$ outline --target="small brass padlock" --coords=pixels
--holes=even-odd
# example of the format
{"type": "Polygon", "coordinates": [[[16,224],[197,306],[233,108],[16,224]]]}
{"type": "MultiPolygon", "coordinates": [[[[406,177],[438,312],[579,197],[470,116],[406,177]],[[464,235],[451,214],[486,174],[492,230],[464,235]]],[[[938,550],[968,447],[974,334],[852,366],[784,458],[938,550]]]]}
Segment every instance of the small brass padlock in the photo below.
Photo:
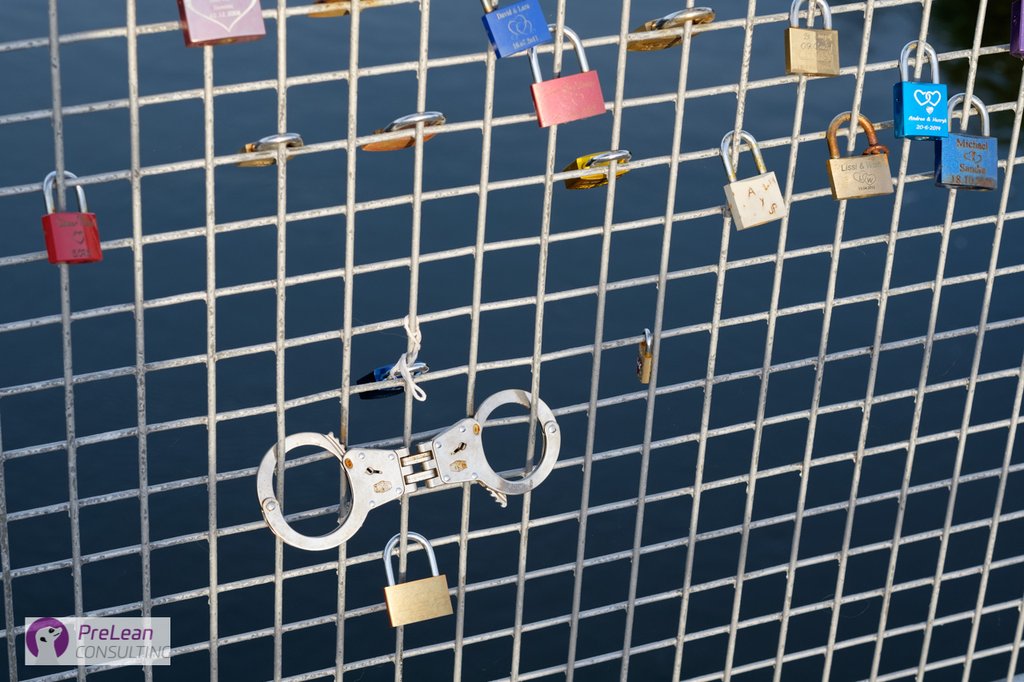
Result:
{"type": "Polygon", "coordinates": [[[739,131],[738,142],[745,142],[752,151],[756,165],[760,174],[751,178],[738,179],[732,160],[734,132],[727,133],[721,142],[720,153],[730,182],[724,188],[729,208],[737,229],[741,230],[782,219],[787,216],[787,206],[781,193],[775,173],[767,170],[756,140],[748,131],[739,131]]]}
{"type": "MultiPolygon", "coordinates": [[[[253,143],[247,143],[240,149],[240,153],[253,153],[273,151],[279,148],[294,149],[303,147],[304,143],[300,135],[296,133],[283,133],[265,137],[253,143]]],[[[264,157],[237,162],[237,167],[264,167],[277,164],[277,156],[268,155],[264,157]]]]}
{"type": "Polygon", "coordinates": [[[426,132],[429,127],[444,125],[446,121],[444,114],[436,111],[427,111],[407,115],[397,119],[384,128],[372,131],[374,135],[408,130],[413,131],[407,136],[367,143],[359,147],[364,151],[376,152],[393,151],[416,146],[415,128],[419,122],[425,127],[422,138],[424,143],[433,138],[435,134],[426,132]]]}
{"type": "Polygon", "coordinates": [[[837,200],[857,199],[893,193],[892,178],[888,158],[888,149],[879,143],[875,129],[871,121],[861,114],[858,118],[858,123],[865,132],[869,145],[862,156],[841,158],[837,140],[838,129],[844,123],[852,119],[852,112],[845,112],[836,117],[830,125],[826,135],[830,156],[827,167],[833,197],[837,200]]]}
{"type": "MultiPolygon", "coordinates": [[[[695,25],[707,24],[713,21],[716,15],[713,9],[706,7],[696,7],[678,11],[661,18],[649,21],[634,29],[633,33],[644,33],[681,28],[691,22],[695,25]]],[[[671,36],[636,39],[628,41],[627,49],[631,51],[652,51],[663,50],[682,43],[682,36],[677,35],[671,36]]]]}
{"type": "MultiPolygon", "coordinates": [[[[631,159],[631,153],[627,150],[614,150],[586,155],[578,158],[564,168],[563,172],[582,170],[589,168],[608,167],[613,161],[617,161],[616,177],[620,177],[632,170],[626,165],[631,159]]],[[[574,190],[595,188],[609,184],[607,172],[600,172],[594,174],[584,175],[580,177],[568,178],[564,182],[566,188],[574,190]]]]}
{"type": "Polygon", "coordinates": [[[639,344],[636,368],[636,374],[641,383],[646,385],[650,383],[653,367],[653,339],[650,329],[644,328],[644,337],[639,344]]]}
{"type": "Polygon", "coordinates": [[[821,11],[824,29],[813,29],[813,7],[808,9],[808,28],[799,28],[799,13],[803,0],[793,0],[790,11],[790,26],[785,33],[786,67],[787,74],[831,77],[839,75],[839,58],[838,31],[832,29],[831,9],[825,0],[809,0],[810,5],[816,5],[821,11]]]}
{"type": "Polygon", "coordinates": [[[408,539],[419,543],[426,552],[431,567],[432,577],[396,585],[391,562],[391,554],[400,541],[400,535],[396,535],[390,539],[384,550],[384,559],[388,584],[384,591],[386,605],[392,628],[453,614],[446,576],[439,573],[435,555],[427,538],[415,532],[408,532],[408,539]]]}

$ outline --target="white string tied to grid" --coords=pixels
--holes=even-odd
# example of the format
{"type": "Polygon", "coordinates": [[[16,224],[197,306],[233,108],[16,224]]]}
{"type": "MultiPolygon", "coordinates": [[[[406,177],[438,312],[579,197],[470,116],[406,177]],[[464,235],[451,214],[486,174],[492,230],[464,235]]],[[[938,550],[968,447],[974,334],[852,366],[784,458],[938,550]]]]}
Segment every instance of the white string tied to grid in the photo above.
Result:
{"type": "Polygon", "coordinates": [[[411,368],[416,363],[422,340],[422,335],[417,321],[411,322],[408,315],[403,319],[403,325],[413,348],[399,357],[388,374],[387,379],[396,379],[400,377],[405,383],[406,389],[416,401],[423,402],[427,399],[427,395],[423,388],[415,383],[411,368]]]}

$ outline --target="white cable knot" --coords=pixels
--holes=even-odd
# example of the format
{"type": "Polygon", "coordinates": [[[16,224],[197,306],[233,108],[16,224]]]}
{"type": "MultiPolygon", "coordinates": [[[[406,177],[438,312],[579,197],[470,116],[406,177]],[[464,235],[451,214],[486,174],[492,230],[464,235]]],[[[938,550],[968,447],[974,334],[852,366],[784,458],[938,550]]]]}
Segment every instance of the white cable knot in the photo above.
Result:
{"type": "Polygon", "coordinates": [[[422,335],[417,322],[412,323],[407,315],[402,322],[412,346],[412,350],[402,354],[388,373],[388,379],[396,379],[400,377],[404,382],[407,390],[415,400],[422,402],[426,400],[427,396],[425,391],[415,383],[413,372],[414,368],[420,374],[425,369],[421,367],[414,367],[421,347],[422,335]]]}

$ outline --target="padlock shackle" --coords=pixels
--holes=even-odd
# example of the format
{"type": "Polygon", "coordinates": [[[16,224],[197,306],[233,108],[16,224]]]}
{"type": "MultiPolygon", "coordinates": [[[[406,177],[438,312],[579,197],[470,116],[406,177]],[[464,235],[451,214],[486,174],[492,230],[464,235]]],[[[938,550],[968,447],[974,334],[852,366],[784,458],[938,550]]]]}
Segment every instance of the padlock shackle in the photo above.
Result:
{"type": "MultiPolygon", "coordinates": [[[[901,81],[910,82],[909,61],[912,53],[918,46],[918,41],[914,40],[906,44],[901,51],[899,61],[899,66],[901,81]]],[[[939,70],[937,54],[933,47],[928,42],[922,42],[923,46],[921,49],[929,61],[933,83],[939,84],[939,70]]]]}
{"type": "MultiPolygon", "coordinates": [[[[51,171],[45,178],[42,185],[46,213],[50,214],[55,212],[55,206],[53,194],[53,189],[57,175],[56,171],[51,171]]],[[[78,207],[80,213],[88,213],[88,207],[84,187],[80,185],[75,187],[77,195],[78,207]]],[[[65,170],[63,176],[67,179],[77,180],[77,176],[69,171],[65,170]]]]}
{"type": "Polygon", "coordinates": [[[252,152],[261,152],[275,150],[280,147],[289,148],[299,148],[305,146],[302,137],[296,133],[280,133],[264,137],[252,144],[252,152]]]}
{"type": "Polygon", "coordinates": [[[748,131],[741,130],[738,134],[734,131],[729,132],[723,137],[720,148],[721,158],[730,182],[737,182],[737,176],[736,169],[732,163],[732,154],[734,137],[741,143],[745,142],[753,154],[755,162],[760,174],[767,174],[767,169],[756,139],[748,131]]]}
{"type": "MultiPolygon", "coordinates": [[[[828,146],[831,159],[840,159],[840,154],[837,138],[839,128],[845,123],[852,119],[852,112],[848,111],[837,115],[831,123],[826,134],[826,141],[828,146]]],[[[869,148],[874,147],[879,147],[876,130],[872,122],[862,114],[858,114],[858,126],[863,129],[867,137],[869,148]]]]}
{"type": "MultiPolygon", "coordinates": [[[[581,73],[588,72],[590,68],[583,44],[577,33],[567,26],[563,26],[563,34],[570,42],[577,55],[580,66],[581,73]]],[[[539,64],[538,47],[534,46],[529,49],[529,59],[534,81],[534,83],[539,83],[543,82],[543,75],[539,64]]],[[[548,24],[549,30],[554,31],[558,28],[556,24],[548,24]]],[[[560,75],[556,73],[556,78],[560,75]]]]}
{"type": "MultiPolygon", "coordinates": [[[[822,15],[824,30],[831,30],[833,26],[831,9],[826,0],[808,0],[810,6],[816,5],[822,15]]],[[[799,28],[799,13],[804,0],[793,0],[790,10],[790,27],[795,28],[799,28]]],[[[813,13],[809,7],[807,14],[808,14],[808,27],[813,29],[813,13]]]]}
{"type": "Polygon", "coordinates": [[[426,111],[410,114],[396,119],[387,126],[383,131],[385,133],[395,132],[415,128],[418,123],[423,123],[425,127],[440,125],[446,123],[446,118],[443,113],[436,111],[426,111]]]}
{"type": "Polygon", "coordinates": [[[647,347],[648,352],[653,352],[653,336],[649,328],[644,328],[644,341],[647,347]]]}
{"type": "MultiPolygon", "coordinates": [[[[440,575],[434,551],[428,539],[421,534],[411,531],[407,531],[407,535],[408,539],[417,543],[423,548],[427,555],[430,564],[432,576],[436,577],[440,575]]],[[[395,586],[395,578],[392,566],[391,557],[394,550],[399,543],[401,538],[401,534],[396,534],[388,541],[383,552],[383,558],[385,565],[386,574],[389,586],[395,586]]]]}
{"type": "Polygon", "coordinates": [[[486,13],[490,13],[498,9],[499,5],[499,0],[481,0],[481,4],[485,12],[486,13]]]}
{"type": "Polygon", "coordinates": [[[610,151],[604,152],[595,155],[586,162],[584,168],[590,168],[596,165],[601,164],[609,165],[612,161],[617,161],[621,163],[628,163],[631,159],[631,153],[627,150],[614,150],[610,151]]]}
{"type": "Polygon", "coordinates": [[[705,24],[713,22],[717,14],[712,8],[706,7],[694,7],[677,11],[667,15],[655,21],[653,30],[667,30],[681,28],[686,24],[691,22],[695,24],[705,24]]]}
{"type": "MultiPolygon", "coordinates": [[[[972,110],[977,111],[981,118],[982,126],[982,136],[989,137],[991,133],[991,127],[989,114],[985,105],[979,97],[972,95],[970,106],[964,106],[961,116],[962,123],[961,130],[966,130],[968,121],[972,110]]],[[[958,105],[965,103],[966,97],[965,93],[960,93],[950,98],[948,107],[949,119],[953,118],[954,111],[958,105]]]]}

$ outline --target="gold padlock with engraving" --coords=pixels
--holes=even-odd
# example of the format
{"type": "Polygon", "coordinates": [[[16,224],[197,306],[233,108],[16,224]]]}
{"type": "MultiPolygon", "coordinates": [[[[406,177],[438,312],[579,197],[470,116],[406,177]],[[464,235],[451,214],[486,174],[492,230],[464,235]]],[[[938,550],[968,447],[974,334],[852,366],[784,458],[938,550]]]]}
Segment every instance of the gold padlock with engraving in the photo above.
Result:
{"type": "Polygon", "coordinates": [[[862,114],[858,116],[858,124],[865,132],[869,145],[862,156],[840,158],[837,137],[840,126],[852,119],[852,112],[845,112],[835,117],[825,135],[830,155],[827,165],[833,198],[837,200],[857,199],[893,193],[892,179],[888,157],[888,149],[879,143],[873,123],[862,114]]]}
{"type": "Polygon", "coordinates": [[[639,344],[636,368],[637,376],[641,383],[646,385],[650,383],[653,367],[653,340],[652,335],[649,329],[644,328],[644,337],[639,344]]]}
{"type": "MultiPolygon", "coordinates": [[[[620,177],[632,170],[626,165],[631,159],[631,153],[627,150],[615,150],[591,154],[580,157],[564,168],[563,172],[583,170],[590,168],[607,167],[614,161],[618,162],[616,173],[616,177],[620,177]]],[[[600,172],[579,177],[565,179],[564,183],[567,189],[575,190],[596,188],[608,184],[608,172],[600,172]]]]}
{"type": "MultiPolygon", "coordinates": [[[[635,29],[632,33],[644,33],[681,28],[691,22],[695,25],[706,24],[712,22],[716,16],[713,9],[706,7],[696,7],[678,11],[661,18],[648,21],[635,29]]],[[[627,49],[631,51],[652,51],[668,49],[682,42],[682,35],[670,35],[663,37],[655,37],[629,40],[627,49]]]]}
{"type": "Polygon", "coordinates": [[[838,31],[832,29],[831,9],[825,0],[808,0],[811,6],[808,10],[808,28],[799,27],[799,13],[803,0],[793,0],[790,11],[790,26],[785,32],[786,72],[793,75],[824,76],[839,76],[839,58],[838,31]],[[821,11],[824,29],[813,29],[813,8],[815,4],[821,11]]]}
{"type": "Polygon", "coordinates": [[[423,535],[413,532],[408,532],[408,539],[421,545],[426,553],[431,567],[432,577],[404,583],[396,584],[391,562],[391,555],[400,540],[400,535],[396,535],[389,540],[384,551],[384,559],[388,584],[384,591],[387,610],[392,628],[453,614],[446,576],[439,573],[435,555],[429,541],[423,535]]]}

